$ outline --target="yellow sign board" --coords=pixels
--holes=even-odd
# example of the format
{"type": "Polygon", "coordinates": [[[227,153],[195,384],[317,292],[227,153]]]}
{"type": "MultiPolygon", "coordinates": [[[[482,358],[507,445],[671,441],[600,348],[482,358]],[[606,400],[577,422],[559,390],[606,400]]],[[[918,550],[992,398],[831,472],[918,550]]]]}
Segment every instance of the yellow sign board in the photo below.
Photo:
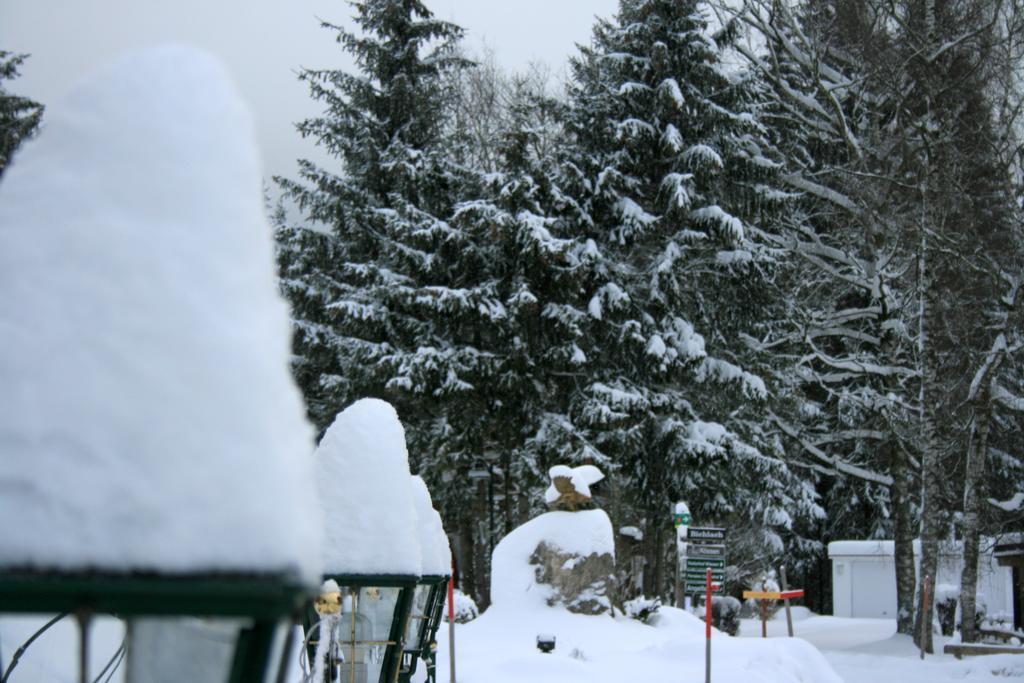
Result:
{"type": "Polygon", "coordinates": [[[792,590],[788,591],[743,591],[743,599],[772,600],[778,600],[798,598],[804,596],[804,590],[792,590]]]}

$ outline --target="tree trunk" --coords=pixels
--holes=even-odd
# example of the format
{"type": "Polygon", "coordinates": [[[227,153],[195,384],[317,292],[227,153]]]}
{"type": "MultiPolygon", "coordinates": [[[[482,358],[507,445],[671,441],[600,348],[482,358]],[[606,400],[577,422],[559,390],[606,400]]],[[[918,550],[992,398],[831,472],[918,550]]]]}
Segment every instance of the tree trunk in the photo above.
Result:
{"type": "Polygon", "coordinates": [[[514,512],[515,508],[513,504],[512,467],[512,456],[510,451],[506,450],[502,458],[503,484],[503,488],[502,492],[503,496],[502,506],[503,520],[502,538],[511,532],[517,526],[514,512]]]}
{"type": "Polygon", "coordinates": [[[458,556],[459,588],[474,599],[474,601],[478,601],[480,596],[477,591],[477,579],[475,529],[474,520],[467,516],[460,519],[458,534],[459,541],[458,546],[458,556]]]}
{"type": "MultiPolygon", "coordinates": [[[[941,527],[943,501],[941,493],[941,481],[943,476],[940,465],[940,450],[935,442],[932,416],[928,414],[923,420],[922,429],[922,502],[920,586],[928,579],[931,594],[934,594],[938,561],[939,540],[941,527]]],[[[920,609],[921,595],[919,590],[914,631],[915,643],[929,654],[933,653],[932,628],[934,609],[934,599],[931,595],[927,603],[927,610],[920,609]]]]}
{"type": "Polygon", "coordinates": [[[480,610],[485,610],[490,604],[489,566],[490,562],[490,533],[493,526],[493,507],[490,503],[490,493],[493,479],[489,477],[486,483],[480,480],[477,491],[478,510],[473,528],[475,533],[474,544],[474,565],[476,588],[476,601],[480,610]]]}
{"type": "MultiPolygon", "coordinates": [[[[918,367],[920,386],[919,391],[918,440],[921,450],[921,527],[920,588],[927,584],[933,592],[938,562],[938,550],[941,510],[940,482],[942,477],[939,448],[936,439],[933,403],[937,400],[936,381],[937,361],[929,333],[932,313],[933,279],[928,260],[929,245],[927,227],[929,223],[929,180],[930,162],[926,147],[923,159],[924,176],[920,190],[920,210],[917,263],[918,331],[918,367]]],[[[927,600],[927,609],[922,609],[922,594],[919,588],[913,637],[916,644],[926,653],[933,653],[932,630],[934,599],[927,600]]],[[[931,21],[930,7],[926,7],[926,21],[931,21]]]]}
{"type": "Polygon", "coordinates": [[[981,522],[981,493],[986,471],[987,443],[992,413],[991,396],[991,381],[985,381],[975,400],[974,420],[968,447],[968,457],[964,497],[963,540],[963,558],[964,566],[961,576],[960,597],[961,603],[962,641],[974,642],[978,639],[975,627],[976,598],[981,522]]]}
{"type": "Polygon", "coordinates": [[[890,445],[893,483],[890,490],[894,519],[894,552],[897,600],[897,632],[909,635],[913,634],[916,579],[913,552],[914,529],[913,524],[911,484],[912,480],[907,454],[896,445],[890,445]]]}

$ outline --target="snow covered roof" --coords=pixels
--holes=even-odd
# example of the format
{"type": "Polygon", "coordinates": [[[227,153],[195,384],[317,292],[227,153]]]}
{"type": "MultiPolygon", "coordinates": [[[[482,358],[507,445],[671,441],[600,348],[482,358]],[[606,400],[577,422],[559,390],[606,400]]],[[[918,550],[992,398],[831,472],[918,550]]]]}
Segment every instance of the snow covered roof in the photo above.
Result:
{"type": "Polygon", "coordinates": [[[378,399],[362,399],[342,411],[326,432],[314,456],[317,487],[325,525],[324,561],[326,574],[383,575],[402,575],[419,576],[421,572],[420,538],[404,430],[395,410],[389,403],[378,399]]]}
{"type": "Polygon", "coordinates": [[[894,542],[890,540],[870,540],[868,541],[836,541],[828,543],[828,554],[830,558],[842,556],[894,556],[894,542]]]}
{"type": "Polygon", "coordinates": [[[417,510],[418,528],[422,558],[422,573],[426,576],[447,576],[451,574],[451,552],[447,536],[444,530],[440,515],[433,506],[428,487],[420,476],[412,476],[412,486],[417,510]]]}
{"type": "MultiPolygon", "coordinates": [[[[829,558],[850,557],[894,557],[894,540],[867,540],[853,541],[847,540],[845,541],[836,541],[828,543],[828,554],[829,558]]],[[[939,555],[959,555],[962,551],[962,541],[956,541],[942,540],[939,545],[939,555]]],[[[994,544],[992,539],[982,538],[982,553],[991,552],[991,548],[994,544]]],[[[921,549],[921,543],[919,539],[915,539],[912,543],[913,555],[920,555],[921,549]]]]}
{"type": "Polygon", "coordinates": [[[159,571],[164,573],[298,571],[308,578],[319,575],[320,528],[311,496],[313,435],[289,371],[290,327],[288,311],[277,290],[271,234],[263,209],[262,176],[251,119],[225,69],[213,58],[190,48],[164,47],[126,56],[90,77],[62,99],[49,104],[42,133],[23,147],[0,184],[0,454],[0,567],[57,570],[159,571]]]}

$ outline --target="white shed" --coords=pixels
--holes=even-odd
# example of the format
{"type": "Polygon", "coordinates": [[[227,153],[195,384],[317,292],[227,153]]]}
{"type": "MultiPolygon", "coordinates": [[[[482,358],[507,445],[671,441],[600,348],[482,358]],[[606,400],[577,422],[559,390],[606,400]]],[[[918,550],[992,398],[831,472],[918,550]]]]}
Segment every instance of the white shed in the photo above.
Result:
{"type": "MultiPolygon", "coordinates": [[[[829,544],[828,551],[832,564],[833,615],[841,617],[870,618],[896,618],[896,587],[894,553],[894,542],[890,540],[869,541],[837,541],[829,544]]],[[[1013,617],[1011,568],[999,566],[992,555],[992,543],[983,540],[978,582],[979,602],[986,604],[989,615],[1013,617]]],[[[944,596],[958,595],[962,562],[960,543],[945,542],[941,547],[935,593],[940,599],[944,596]]],[[[920,569],[920,542],[914,541],[915,568],[920,569]]]]}

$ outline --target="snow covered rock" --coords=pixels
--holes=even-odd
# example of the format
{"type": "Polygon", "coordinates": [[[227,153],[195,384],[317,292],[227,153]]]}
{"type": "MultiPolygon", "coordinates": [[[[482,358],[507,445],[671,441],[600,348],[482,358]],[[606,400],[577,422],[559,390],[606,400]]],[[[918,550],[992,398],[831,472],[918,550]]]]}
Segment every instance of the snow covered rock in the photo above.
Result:
{"type": "MultiPolygon", "coordinates": [[[[328,429],[314,455],[317,491],[323,512],[326,544],[324,550],[325,573],[329,575],[393,575],[420,576],[422,567],[419,526],[414,505],[415,495],[409,467],[404,429],[394,408],[380,399],[361,399],[342,411],[328,429]]],[[[432,563],[440,563],[440,555],[432,563]]]]}
{"type": "Polygon", "coordinates": [[[592,506],[592,497],[590,486],[602,480],[605,476],[598,468],[592,465],[585,465],[573,468],[562,465],[552,467],[549,471],[549,475],[552,481],[545,493],[545,501],[552,509],[574,511],[581,508],[586,509],[592,506]]]}
{"type": "Polygon", "coordinates": [[[288,310],[278,294],[271,233],[264,214],[261,169],[251,119],[225,69],[214,58],[191,48],[165,47],[129,55],[94,74],[63,98],[48,104],[43,132],[23,147],[0,184],[0,491],[0,567],[43,570],[187,573],[216,571],[297,572],[308,578],[319,577],[320,531],[314,501],[310,457],[314,436],[289,370],[290,330],[288,310]]]}
{"type": "Polygon", "coordinates": [[[595,509],[576,512],[554,511],[539,516],[515,529],[495,547],[492,560],[491,596],[493,604],[505,607],[519,607],[542,604],[552,607],[561,606],[572,612],[584,614],[597,614],[610,612],[615,568],[613,528],[607,514],[601,510],[595,509]]]}

